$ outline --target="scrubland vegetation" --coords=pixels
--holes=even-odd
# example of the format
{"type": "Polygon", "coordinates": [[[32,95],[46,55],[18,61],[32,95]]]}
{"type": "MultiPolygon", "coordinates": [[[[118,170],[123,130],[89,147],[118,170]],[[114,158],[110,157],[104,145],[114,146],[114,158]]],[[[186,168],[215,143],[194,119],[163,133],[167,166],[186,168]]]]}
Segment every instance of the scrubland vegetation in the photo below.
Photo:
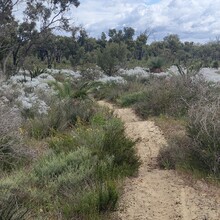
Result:
{"type": "MultiPolygon", "coordinates": [[[[35,106],[25,110],[25,105],[19,114],[20,105],[18,102],[16,111],[8,110],[17,103],[12,98],[9,104],[3,104],[1,110],[0,165],[1,173],[0,188],[1,192],[0,203],[0,213],[3,219],[55,218],[68,219],[99,219],[106,218],[110,211],[116,210],[121,184],[124,177],[131,176],[138,172],[140,162],[135,150],[135,142],[126,137],[123,123],[113,115],[109,109],[101,108],[96,104],[95,99],[104,99],[123,107],[133,108],[137,115],[144,120],[154,120],[159,127],[164,131],[168,144],[161,149],[157,159],[159,166],[163,169],[175,169],[188,172],[200,177],[218,180],[220,167],[219,152],[219,84],[208,81],[194,71],[185,71],[179,66],[179,73],[163,75],[150,74],[143,69],[146,75],[130,74],[132,71],[118,73],[123,80],[109,81],[104,82],[92,79],[83,72],[80,79],[76,73],[72,79],[58,71],[53,77],[43,73],[38,76],[44,77],[50,87],[46,91],[53,91],[50,96],[43,96],[47,104],[46,112],[40,113],[35,106]],[[13,117],[13,123],[9,123],[9,117],[13,117]]],[[[29,86],[28,82],[18,81],[17,84],[29,86]]],[[[25,92],[34,92],[28,87],[24,87],[25,92]]],[[[26,80],[37,80],[37,78],[26,77],[26,80]]],[[[99,72],[97,77],[104,73],[99,72]]]]}
{"type": "MultiPolygon", "coordinates": [[[[111,211],[116,209],[122,181],[125,177],[134,175],[138,170],[140,162],[135,150],[135,142],[126,137],[123,123],[109,110],[97,105],[95,100],[104,99],[119,106],[132,108],[140,118],[154,120],[163,131],[168,142],[160,151],[157,161],[160,168],[185,171],[200,177],[218,180],[220,176],[220,113],[219,84],[207,81],[198,71],[203,67],[212,67],[218,72],[220,53],[220,42],[216,41],[201,45],[190,42],[181,42],[177,35],[169,35],[161,41],[147,44],[149,33],[145,32],[135,37],[134,28],[126,27],[122,30],[110,29],[108,34],[102,33],[99,39],[91,38],[83,28],[71,28],[64,16],[59,20],[63,28],[72,33],[72,37],[58,36],[53,33],[54,27],[52,14],[47,14],[48,10],[47,6],[35,4],[27,6],[25,12],[27,19],[20,23],[13,17],[13,1],[9,1],[0,12],[0,24],[0,73],[6,81],[0,83],[0,219],[106,219],[111,211]],[[38,16],[43,16],[42,30],[37,29],[38,16]],[[169,72],[168,67],[178,64],[175,72],[169,72]]],[[[54,1],[52,8],[53,12],[62,13],[68,8],[68,2],[78,7],[79,1],[54,1]]]]}
{"type": "MultiPolygon", "coordinates": [[[[58,88],[57,98],[53,98],[53,103],[46,116],[32,114],[31,117],[26,118],[23,124],[20,128],[20,139],[16,139],[15,135],[1,134],[0,145],[1,169],[0,192],[0,216],[4,219],[38,218],[47,219],[55,218],[70,219],[98,219],[105,215],[107,211],[115,210],[119,195],[119,188],[121,180],[125,177],[136,173],[139,166],[139,160],[134,149],[135,142],[131,141],[125,136],[123,123],[118,119],[113,116],[111,111],[98,106],[82,92],[82,87],[78,88],[73,86],[71,91],[67,89],[71,85],[63,84],[63,89],[58,88]]],[[[1,121],[1,127],[4,127],[3,121],[1,121]]],[[[4,120],[3,115],[1,115],[1,120],[4,120]]]]}
{"type": "Polygon", "coordinates": [[[195,72],[184,73],[181,69],[179,74],[167,77],[152,76],[147,78],[141,77],[127,77],[126,79],[128,82],[119,86],[114,83],[110,83],[95,95],[100,99],[104,98],[123,107],[129,107],[133,108],[137,115],[144,119],[155,120],[157,125],[163,130],[168,141],[168,145],[161,149],[158,159],[158,163],[161,168],[170,169],[176,169],[189,171],[201,177],[207,177],[215,179],[219,179],[219,170],[220,166],[219,153],[219,141],[218,126],[219,120],[218,116],[219,110],[219,85],[207,81],[201,76],[195,72]]]}

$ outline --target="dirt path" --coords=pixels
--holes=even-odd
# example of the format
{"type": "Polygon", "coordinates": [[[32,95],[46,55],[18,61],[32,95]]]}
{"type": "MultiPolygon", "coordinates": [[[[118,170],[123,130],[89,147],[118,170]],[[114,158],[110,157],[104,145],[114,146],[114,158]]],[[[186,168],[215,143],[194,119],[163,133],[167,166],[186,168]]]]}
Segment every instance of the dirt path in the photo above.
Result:
{"type": "Polygon", "coordinates": [[[210,187],[206,184],[200,181],[188,181],[174,171],[160,170],[156,165],[156,159],[159,149],[167,142],[159,128],[151,121],[142,121],[133,113],[131,109],[122,109],[114,108],[111,104],[101,101],[98,104],[107,106],[115,111],[113,112],[125,122],[126,132],[129,137],[133,139],[139,138],[140,140],[136,146],[142,162],[139,172],[137,177],[129,178],[125,181],[125,185],[123,194],[119,203],[119,208],[112,219],[127,220],[193,220],[220,220],[220,190],[214,187],[210,187]]]}

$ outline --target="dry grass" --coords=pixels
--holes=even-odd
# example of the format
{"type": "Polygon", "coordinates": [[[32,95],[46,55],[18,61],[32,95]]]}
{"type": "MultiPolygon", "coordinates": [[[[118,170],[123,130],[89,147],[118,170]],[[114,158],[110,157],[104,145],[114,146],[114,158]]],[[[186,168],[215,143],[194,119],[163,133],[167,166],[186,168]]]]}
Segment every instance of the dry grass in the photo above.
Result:
{"type": "Polygon", "coordinates": [[[154,121],[157,126],[161,129],[167,140],[168,140],[173,136],[185,136],[186,134],[186,121],[183,119],[179,119],[172,117],[162,115],[159,117],[151,117],[148,119],[154,121]]]}
{"type": "Polygon", "coordinates": [[[207,97],[201,97],[201,99],[193,105],[191,107],[189,111],[188,127],[187,131],[192,140],[192,150],[195,155],[195,159],[197,159],[197,163],[199,167],[205,170],[209,173],[219,177],[220,175],[220,99],[218,94],[214,94],[207,97]]]}

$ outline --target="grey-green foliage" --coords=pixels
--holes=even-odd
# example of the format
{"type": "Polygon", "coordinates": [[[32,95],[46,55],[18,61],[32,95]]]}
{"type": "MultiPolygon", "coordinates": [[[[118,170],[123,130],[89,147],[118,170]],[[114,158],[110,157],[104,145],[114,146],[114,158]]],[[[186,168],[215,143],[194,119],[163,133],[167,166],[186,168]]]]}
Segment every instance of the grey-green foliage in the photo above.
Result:
{"type": "Polygon", "coordinates": [[[40,184],[44,184],[48,182],[50,182],[54,179],[57,179],[57,181],[62,183],[64,176],[68,179],[68,173],[71,173],[73,178],[73,175],[75,175],[75,181],[76,181],[79,175],[89,176],[88,171],[92,172],[92,171],[96,166],[97,158],[92,156],[91,153],[88,148],[80,148],[75,151],[69,152],[68,154],[64,153],[61,153],[57,155],[54,155],[44,158],[40,161],[38,163],[34,168],[34,173],[35,181],[36,181],[40,184]]]}
{"type": "MultiPolygon", "coordinates": [[[[5,186],[9,190],[7,195],[17,197],[19,206],[18,211],[23,210],[23,204],[27,209],[31,204],[33,217],[40,217],[52,213],[56,216],[60,215],[65,219],[75,219],[78,217],[81,219],[100,219],[100,214],[110,210],[114,210],[118,199],[118,192],[116,179],[133,174],[137,171],[139,165],[139,161],[134,148],[134,141],[129,140],[125,135],[123,123],[118,119],[114,118],[112,114],[106,110],[102,110],[91,118],[89,127],[79,122],[72,134],[54,137],[49,144],[51,151],[35,162],[27,177],[24,173],[26,170],[22,170],[23,175],[19,175],[19,182],[16,178],[2,181],[0,181],[0,189],[5,186]],[[37,211],[42,209],[42,214],[37,211]],[[18,188],[20,190],[17,195],[18,188]]],[[[6,204],[0,197],[0,203],[6,204]]]]}
{"type": "Polygon", "coordinates": [[[104,48],[102,52],[100,51],[99,50],[97,61],[97,63],[106,74],[110,76],[114,75],[119,69],[125,65],[127,58],[127,48],[125,44],[123,43],[118,44],[116,43],[111,43],[107,44],[106,48],[104,48]]]}
{"type": "Polygon", "coordinates": [[[145,94],[145,98],[136,103],[134,107],[137,114],[144,118],[150,116],[158,116],[162,114],[178,117],[182,116],[186,116],[188,110],[190,105],[198,99],[200,95],[204,92],[203,90],[206,86],[208,92],[209,85],[203,78],[195,77],[190,77],[190,75],[176,75],[178,76],[173,76],[169,78],[155,78],[148,82],[146,87],[145,94]]]}
{"type": "Polygon", "coordinates": [[[211,97],[202,97],[200,100],[190,107],[188,123],[188,127],[187,131],[192,140],[191,146],[194,157],[197,162],[198,167],[197,168],[205,170],[209,173],[218,176],[220,175],[220,119],[219,121],[220,115],[220,100],[218,96],[219,95],[215,95],[211,97]]]}

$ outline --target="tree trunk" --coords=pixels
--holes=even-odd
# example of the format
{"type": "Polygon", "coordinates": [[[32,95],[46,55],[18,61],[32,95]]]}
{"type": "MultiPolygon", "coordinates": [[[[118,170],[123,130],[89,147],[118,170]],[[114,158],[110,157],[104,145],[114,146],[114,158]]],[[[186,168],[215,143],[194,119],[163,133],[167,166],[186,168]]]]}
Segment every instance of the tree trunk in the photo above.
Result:
{"type": "Polygon", "coordinates": [[[8,60],[10,57],[12,53],[12,52],[11,50],[3,60],[2,63],[2,68],[3,74],[7,79],[9,76],[9,74],[7,70],[7,64],[8,60]]]}

